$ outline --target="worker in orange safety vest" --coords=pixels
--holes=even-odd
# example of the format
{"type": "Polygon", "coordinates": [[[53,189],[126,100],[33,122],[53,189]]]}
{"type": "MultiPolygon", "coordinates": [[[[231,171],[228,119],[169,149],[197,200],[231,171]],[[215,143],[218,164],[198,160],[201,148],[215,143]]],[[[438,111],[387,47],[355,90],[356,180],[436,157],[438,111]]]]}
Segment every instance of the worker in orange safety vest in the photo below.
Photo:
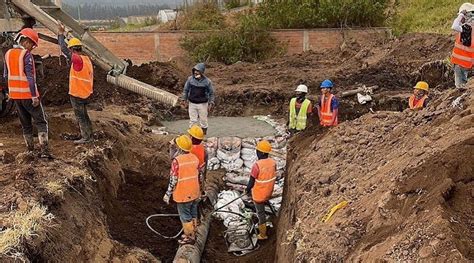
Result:
{"type": "Polygon", "coordinates": [[[162,200],[169,205],[170,197],[173,196],[173,200],[177,203],[177,208],[180,219],[183,226],[184,234],[178,242],[181,244],[194,244],[195,242],[196,223],[198,218],[198,204],[201,196],[199,180],[199,158],[191,152],[192,148],[192,139],[187,135],[182,135],[175,140],[178,150],[177,156],[172,160],[170,175],[170,181],[166,192],[162,200]]]}
{"type": "Polygon", "coordinates": [[[333,82],[330,80],[325,80],[321,83],[320,87],[322,95],[317,106],[318,114],[321,125],[327,127],[334,126],[338,126],[338,114],[339,102],[335,95],[330,92],[333,87],[333,82]]]}
{"type": "Polygon", "coordinates": [[[4,76],[7,82],[9,98],[14,102],[22,126],[23,136],[29,153],[34,150],[33,124],[35,124],[38,132],[38,138],[40,146],[40,157],[45,158],[50,158],[48,143],[48,125],[37,87],[35,65],[34,59],[31,51],[38,46],[39,38],[38,33],[30,28],[24,28],[19,33],[17,38],[18,44],[6,52],[5,59],[4,76]]]}
{"type": "Polygon", "coordinates": [[[272,150],[271,144],[266,140],[262,140],[257,144],[256,151],[258,159],[252,168],[250,179],[245,192],[251,194],[256,210],[259,222],[258,229],[259,230],[258,239],[261,240],[268,239],[267,232],[267,220],[265,210],[265,205],[271,198],[276,180],[276,161],[269,157],[269,155],[272,150]]]}
{"type": "Polygon", "coordinates": [[[459,9],[458,17],[453,22],[452,28],[456,33],[456,38],[451,57],[451,61],[454,66],[455,84],[456,88],[462,88],[468,82],[468,72],[472,69],[474,62],[474,38],[473,40],[474,32],[473,28],[474,22],[474,5],[470,3],[463,3],[459,9]]]}
{"type": "Polygon", "coordinates": [[[419,82],[418,82],[414,88],[414,90],[413,95],[410,96],[409,101],[409,108],[413,110],[420,110],[427,106],[428,100],[428,94],[429,86],[427,82],[421,81],[419,82]]]}
{"type": "Polygon", "coordinates": [[[75,115],[80,127],[81,139],[73,142],[76,144],[83,144],[93,142],[93,137],[92,123],[87,111],[87,106],[89,103],[89,99],[93,92],[93,65],[90,59],[82,50],[82,44],[80,40],[76,38],[69,39],[68,44],[66,44],[64,33],[65,33],[65,26],[60,23],[58,31],[58,41],[61,47],[61,49],[70,64],[69,85],[69,92],[71,104],[74,110],[75,115]]]}

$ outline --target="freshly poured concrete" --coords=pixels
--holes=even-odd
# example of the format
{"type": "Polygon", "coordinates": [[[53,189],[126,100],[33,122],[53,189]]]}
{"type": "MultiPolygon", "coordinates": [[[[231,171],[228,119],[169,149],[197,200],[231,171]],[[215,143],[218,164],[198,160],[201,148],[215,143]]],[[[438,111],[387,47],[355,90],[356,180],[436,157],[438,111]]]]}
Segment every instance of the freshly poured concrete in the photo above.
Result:
{"type": "MultiPolygon", "coordinates": [[[[237,136],[242,138],[247,137],[261,137],[274,135],[276,131],[272,126],[263,121],[260,121],[251,117],[211,117],[209,120],[208,137],[220,137],[237,136]]],[[[185,133],[189,126],[189,120],[177,120],[179,121],[162,122],[168,132],[172,134],[178,134],[185,133]]]]}

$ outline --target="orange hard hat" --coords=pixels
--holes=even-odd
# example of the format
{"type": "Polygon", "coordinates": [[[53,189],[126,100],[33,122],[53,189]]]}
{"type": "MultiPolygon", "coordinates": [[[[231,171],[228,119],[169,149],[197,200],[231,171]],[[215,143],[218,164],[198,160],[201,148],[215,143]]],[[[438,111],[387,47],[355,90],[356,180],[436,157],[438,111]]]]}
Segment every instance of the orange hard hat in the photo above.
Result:
{"type": "Polygon", "coordinates": [[[272,151],[272,147],[270,143],[266,140],[261,140],[263,141],[258,142],[256,149],[261,152],[266,153],[270,153],[272,151]]]}
{"type": "Polygon", "coordinates": [[[25,28],[20,31],[20,35],[24,36],[28,38],[35,43],[36,47],[37,45],[38,47],[39,37],[38,33],[34,30],[30,28],[25,28]]]}

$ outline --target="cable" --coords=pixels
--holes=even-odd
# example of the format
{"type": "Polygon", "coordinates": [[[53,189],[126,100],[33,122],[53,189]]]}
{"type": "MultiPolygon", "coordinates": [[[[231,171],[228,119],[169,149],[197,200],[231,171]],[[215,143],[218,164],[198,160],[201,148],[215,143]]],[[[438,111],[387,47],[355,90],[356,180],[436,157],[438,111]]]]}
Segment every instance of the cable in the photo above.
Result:
{"type": "Polygon", "coordinates": [[[175,239],[180,236],[183,231],[183,227],[175,236],[166,236],[153,229],[149,223],[149,221],[151,218],[158,217],[179,217],[179,214],[153,214],[155,215],[151,215],[146,219],[146,223],[149,229],[155,233],[163,238],[168,239],[175,239]]]}

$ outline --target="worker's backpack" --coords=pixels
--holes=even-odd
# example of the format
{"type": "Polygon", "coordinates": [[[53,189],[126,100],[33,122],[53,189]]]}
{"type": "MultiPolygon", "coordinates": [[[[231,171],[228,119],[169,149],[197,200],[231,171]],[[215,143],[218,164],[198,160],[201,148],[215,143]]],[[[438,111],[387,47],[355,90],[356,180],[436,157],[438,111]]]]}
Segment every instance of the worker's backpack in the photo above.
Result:
{"type": "Polygon", "coordinates": [[[469,47],[471,46],[472,36],[472,28],[470,25],[466,24],[465,23],[462,27],[461,37],[461,41],[464,46],[468,46],[469,47]]]}

